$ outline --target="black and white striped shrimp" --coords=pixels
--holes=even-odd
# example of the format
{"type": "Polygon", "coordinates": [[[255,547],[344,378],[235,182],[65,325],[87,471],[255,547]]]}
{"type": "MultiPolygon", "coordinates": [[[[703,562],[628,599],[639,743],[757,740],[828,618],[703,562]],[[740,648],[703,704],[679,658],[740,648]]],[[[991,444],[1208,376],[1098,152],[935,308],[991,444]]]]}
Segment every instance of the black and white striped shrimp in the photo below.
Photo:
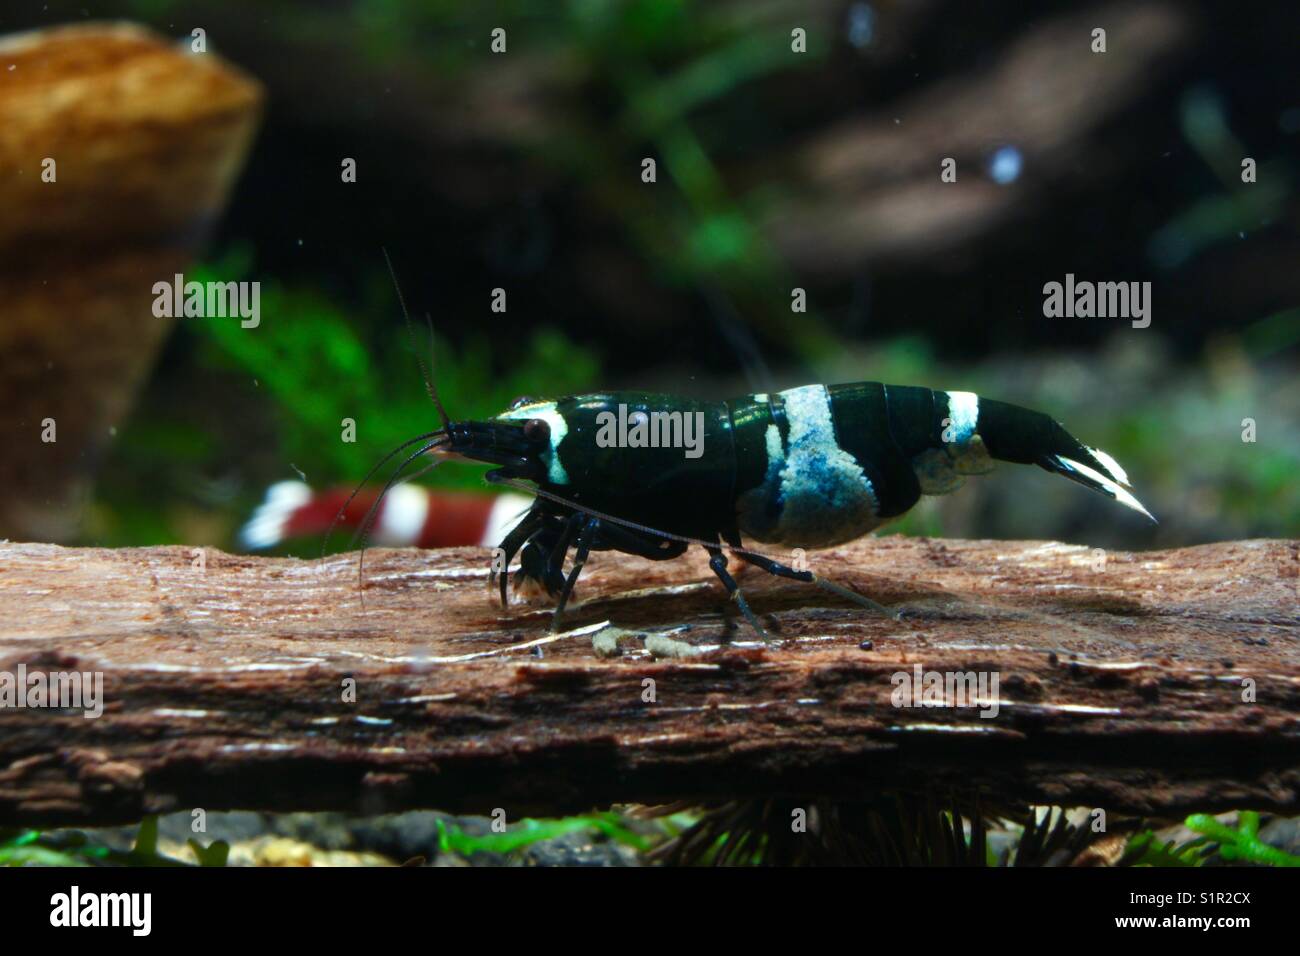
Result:
{"type": "MultiPolygon", "coordinates": [[[[757,632],[764,633],[727,566],[728,553],[775,575],[817,584],[874,609],[880,605],[805,570],[789,567],[741,545],[744,539],[791,548],[820,549],[854,540],[907,513],[922,496],[952,493],[968,476],[988,473],[997,461],[1034,464],[1091,488],[1151,518],[1129,489],[1129,477],[1109,454],[1082,444],[1047,414],[963,392],[867,382],[829,386],[818,384],[713,403],[643,392],[596,393],[542,401],[521,399],[497,417],[484,421],[445,421],[431,453],[495,465],[488,480],[534,491],[536,501],[500,544],[499,568],[521,555],[516,585],[539,587],[556,599],[555,628],[591,550],[614,550],[660,561],[680,556],[692,542],[707,549],[712,569],[757,632]],[[569,549],[576,551],[570,571],[563,571],[569,549]]],[[[507,598],[507,571],[499,579],[502,602],[507,598]]]]}
{"type": "MultiPolygon", "coordinates": [[[[500,542],[494,562],[502,605],[508,604],[509,562],[520,555],[515,587],[544,591],[557,601],[550,628],[556,630],[590,551],[610,550],[662,561],[677,558],[693,543],[708,551],[711,568],[757,633],[765,633],[728,568],[727,553],[774,575],[815,584],[870,609],[891,613],[872,600],[802,568],[789,567],[743,545],[744,539],[791,548],[822,549],[854,540],[907,513],[923,496],[955,492],[968,476],[991,472],[995,461],[1034,464],[1079,483],[1155,520],[1130,491],[1127,474],[1109,454],[1082,444],[1047,414],[962,392],[867,382],[826,386],[819,384],[713,402],[635,391],[585,394],[541,401],[521,398],[491,420],[452,421],[421,359],[426,388],[442,420],[442,427],[404,443],[378,463],[370,474],[404,450],[409,452],[373,503],[359,531],[364,534],[385,494],[403,480],[404,469],[429,454],[494,465],[486,479],[534,494],[533,504],[500,542]],[[567,574],[563,567],[571,549],[575,556],[567,574]]],[[[413,328],[398,286],[398,299],[414,344],[413,328]]],[[[337,522],[357,495],[354,491],[335,517],[337,522]]]]}

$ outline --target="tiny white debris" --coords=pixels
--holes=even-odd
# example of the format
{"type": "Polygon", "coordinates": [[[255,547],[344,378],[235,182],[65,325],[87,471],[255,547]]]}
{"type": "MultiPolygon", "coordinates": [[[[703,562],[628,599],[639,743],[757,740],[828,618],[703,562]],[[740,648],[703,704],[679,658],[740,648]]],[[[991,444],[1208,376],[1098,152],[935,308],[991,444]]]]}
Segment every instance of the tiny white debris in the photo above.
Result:
{"type": "Polygon", "coordinates": [[[998,733],[1003,732],[1002,728],[995,727],[984,724],[952,724],[930,723],[915,723],[917,724],[899,725],[892,726],[887,729],[892,732],[915,731],[957,733],[998,733]]]}
{"type": "Polygon", "coordinates": [[[454,699],[458,696],[456,693],[445,693],[447,694],[429,695],[421,695],[397,699],[394,703],[403,704],[415,704],[446,701],[454,699]]]}
{"type": "Polygon", "coordinates": [[[661,743],[689,738],[689,734],[679,733],[675,734],[668,734],[651,736],[638,738],[634,738],[627,743],[634,744],[643,744],[661,743]]]}
{"type": "Polygon", "coordinates": [[[1025,707],[1032,710],[1036,710],[1104,716],[1122,715],[1123,711],[1119,708],[1098,707],[1094,706],[1077,704],[1041,704],[1029,702],[1001,700],[1000,704],[1002,708],[1013,707],[1025,707]]]}
{"type": "MultiPolygon", "coordinates": [[[[481,566],[471,567],[455,567],[375,575],[369,579],[373,581],[394,580],[402,580],[418,578],[463,578],[486,577],[492,569],[485,563],[481,566]]],[[[513,573],[519,569],[516,565],[508,569],[513,573]]]]}
{"type": "Polygon", "coordinates": [[[1122,671],[1144,669],[1153,666],[1151,663],[1139,661],[1129,662],[1076,661],[1069,661],[1070,666],[1098,670],[1111,670],[1122,671]]]}

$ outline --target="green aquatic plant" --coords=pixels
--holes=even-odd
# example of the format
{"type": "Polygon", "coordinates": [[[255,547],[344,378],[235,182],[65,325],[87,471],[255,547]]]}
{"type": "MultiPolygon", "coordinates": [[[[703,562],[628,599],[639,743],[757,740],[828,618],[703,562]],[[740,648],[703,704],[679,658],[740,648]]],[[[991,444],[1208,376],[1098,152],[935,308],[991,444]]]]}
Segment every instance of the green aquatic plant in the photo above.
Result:
{"type": "MultiPolygon", "coordinates": [[[[849,863],[895,866],[1056,866],[1074,861],[1099,837],[1088,827],[1070,823],[1065,813],[983,807],[978,801],[885,794],[881,799],[864,803],[814,800],[795,802],[745,800],[686,810],[683,805],[585,814],[553,819],[523,819],[499,832],[471,833],[455,823],[438,820],[438,851],[468,858],[478,854],[509,856],[569,835],[585,833],[632,848],[647,862],[674,865],[737,865],[849,863]],[[803,808],[817,824],[802,834],[791,829],[791,809],[803,808]],[[996,827],[1012,832],[1015,840],[997,853],[987,835],[996,827]]],[[[1300,857],[1265,843],[1259,838],[1260,814],[1242,810],[1234,827],[1206,814],[1192,814],[1184,822],[1195,838],[1164,840],[1150,828],[1132,834],[1115,866],[1195,868],[1216,857],[1226,862],[1282,867],[1300,867],[1300,857]]],[[[0,865],[173,867],[196,865],[164,854],[159,850],[157,817],[144,818],[130,850],[118,850],[93,843],[80,831],[0,830],[0,865]]],[[[205,847],[192,839],[187,842],[200,866],[226,866],[231,847],[220,839],[205,847]]]]}
{"type": "MultiPolygon", "coordinates": [[[[980,805],[980,801],[892,792],[859,801],[817,799],[789,800],[737,800],[707,805],[687,814],[676,812],[664,828],[667,835],[648,855],[649,860],[667,865],[718,866],[864,865],[879,866],[990,866],[999,864],[987,840],[989,825],[1003,814],[980,805]]],[[[1056,849],[1060,834],[1045,832],[1038,837],[1040,846],[1056,849]]]]}
{"type": "MultiPolygon", "coordinates": [[[[92,843],[84,832],[70,831],[47,834],[31,829],[0,832],[0,866],[22,866],[26,865],[82,867],[89,866],[182,867],[196,865],[160,853],[158,847],[158,821],[156,815],[143,819],[131,849],[124,851],[92,843]]],[[[188,843],[200,867],[224,867],[228,861],[229,843],[218,839],[205,847],[191,838],[188,843]]]]}
{"type": "MultiPolygon", "coordinates": [[[[239,524],[252,512],[270,483],[298,476],[318,487],[358,482],[391,447],[440,424],[421,380],[420,359],[436,354],[436,380],[450,410],[459,418],[490,418],[519,396],[580,392],[597,384],[598,363],[593,353],[546,326],[507,350],[483,332],[452,346],[440,336],[431,346],[423,321],[417,321],[414,348],[382,259],[378,257],[365,304],[346,309],[316,289],[261,279],[259,324],[245,329],[237,319],[183,319],[174,348],[186,355],[186,380],[164,377],[123,428],[99,481],[87,520],[86,542],[105,547],[184,542],[228,546],[239,524]]],[[[186,275],[192,281],[232,281],[254,278],[250,249],[240,246],[186,275]]],[[[483,488],[482,468],[441,468],[427,480],[438,487],[483,488]]],[[[304,555],[320,546],[301,544],[304,555]]]]}
{"type": "MultiPolygon", "coordinates": [[[[378,314],[371,323],[382,331],[371,342],[362,333],[362,322],[317,292],[262,279],[260,324],[251,330],[234,321],[207,321],[195,326],[203,340],[202,360],[218,368],[245,372],[270,398],[279,421],[286,471],[290,465],[329,481],[353,480],[366,473],[382,452],[440,423],[420,379],[420,360],[434,355],[436,383],[456,418],[486,418],[498,413],[520,394],[544,395],[577,392],[594,382],[598,365],[592,355],[553,330],[539,329],[521,349],[511,351],[522,358],[516,367],[502,370],[494,360],[494,343],[481,334],[454,351],[441,337],[430,344],[422,328],[414,338],[421,355],[415,355],[391,286],[385,277],[387,300],[373,307],[378,314]],[[346,422],[354,422],[355,440],[348,440],[346,422]]],[[[248,272],[238,253],[217,264],[194,271],[196,281],[225,281],[248,272]]],[[[477,476],[462,476],[461,484],[481,486],[477,476]]]]}
{"type": "Polygon", "coordinates": [[[648,850],[652,844],[651,840],[629,828],[623,818],[614,811],[547,820],[526,818],[502,831],[471,835],[456,825],[438,821],[439,851],[467,857],[479,852],[506,854],[517,852],[535,844],[571,834],[591,831],[641,852],[648,850]]]}
{"type": "Polygon", "coordinates": [[[1238,824],[1235,829],[1206,814],[1196,814],[1188,817],[1185,824],[1189,829],[1218,844],[1218,852],[1223,859],[1230,862],[1247,862],[1280,867],[1300,867],[1300,857],[1264,843],[1259,837],[1260,816],[1257,812],[1243,811],[1238,814],[1238,824]]]}
{"type": "Polygon", "coordinates": [[[1202,865],[1205,859],[1213,851],[1207,839],[1199,838],[1181,843],[1175,840],[1163,841],[1154,831],[1146,830],[1132,836],[1127,843],[1120,861],[1120,866],[1149,867],[1194,867],[1202,865]]]}
{"type": "Polygon", "coordinates": [[[1259,837],[1260,815],[1252,811],[1240,811],[1235,829],[1209,814],[1194,814],[1187,817],[1183,825],[1199,836],[1185,841],[1172,840],[1163,841],[1150,829],[1133,835],[1126,848],[1120,865],[1137,866],[1186,867],[1201,866],[1214,855],[1229,863],[1248,863],[1278,867],[1300,867],[1300,857],[1265,843],[1259,837]]]}
{"type": "MultiPolygon", "coordinates": [[[[1046,813],[1028,808],[982,807],[978,801],[954,799],[946,803],[931,795],[886,794],[868,802],[734,800],[678,815],[647,859],[672,865],[759,865],[1004,866],[1028,867],[1078,864],[1103,835],[1072,821],[1056,807],[1046,813]],[[996,853],[987,836],[994,828],[1008,831],[1015,838],[996,853]],[[791,831],[792,811],[818,822],[802,833],[791,831]]],[[[1242,811],[1235,829],[1204,813],[1189,816],[1184,824],[1198,836],[1184,840],[1164,840],[1150,828],[1132,834],[1114,865],[1124,867],[1198,867],[1214,856],[1226,861],[1283,867],[1300,866],[1300,858],[1259,840],[1259,814],[1242,811]]]]}
{"type": "Polygon", "coordinates": [[[42,834],[34,829],[20,831],[0,832],[0,866],[89,866],[91,863],[75,854],[45,845],[42,841],[42,834]]]}

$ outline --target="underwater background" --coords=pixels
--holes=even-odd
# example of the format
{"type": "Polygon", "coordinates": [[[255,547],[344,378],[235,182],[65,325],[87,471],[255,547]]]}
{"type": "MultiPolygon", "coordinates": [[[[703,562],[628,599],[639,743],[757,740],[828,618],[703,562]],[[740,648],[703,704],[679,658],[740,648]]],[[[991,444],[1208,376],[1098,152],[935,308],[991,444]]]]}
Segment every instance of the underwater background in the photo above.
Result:
{"type": "MultiPolygon", "coordinates": [[[[237,532],[274,482],[300,477],[318,487],[355,483],[395,444],[437,426],[383,255],[388,250],[420,333],[427,312],[436,330],[436,383],[455,418],[492,416],[518,395],[555,396],[590,389],[644,389],[713,398],[816,382],[871,380],[972,391],[1045,411],[1121,461],[1159,526],[1035,469],[1004,467],[947,498],[929,499],[885,533],[1062,540],[1106,547],[1147,548],[1300,533],[1300,161],[1300,96],[1295,55],[1300,16],[1294,4],[855,2],[676,3],[212,2],[5,3],[0,33],[99,20],[131,20],[183,45],[200,26],[210,49],[261,85],[260,124],[222,212],[209,221],[186,279],[261,282],[261,324],[248,330],[235,319],[179,317],[99,449],[68,464],[88,480],[67,500],[32,500],[76,515],[53,540],[107,546],[183,543],[237,549],[237,532]],[[1043,316],[1043,286],[1066,278],[1152,283],[1152,322],[1043,316]],[[1107,53],[1086,49],[1092,26],[1107,27],[1107,53]],[[807,30],[806,53],[791,52],[791,28],[807,30]],[[941,183],[941,160],[956,159],[957,182],[941,183]],[[492,52],[492,30],[507,27],[507,52],[492,52]],[[356,182],[341,181],[342,159],[356,159],[356,182]],[[356,421],[356,442],[339,439],[342,419],[356,421]],[[493,289],[507,290],[507,310],[492,311],[493,289]],[[656,182],[642,181],[643,159],[656,160],[656,182]],[[1242,182],[1244,157],[1257,163],[1257,180],[1242,182]],[[793,289],[805,289],[807,311],[792,310],[793,289]]],[[[22,394],[41,396],[69,387],[58,365],[23,359],[22,394]]],[[[481,468],[441,467],[426,480],[436,488],[483,488],[481,468]]],[[[29,489],[54,486],[39,457],[9,443],[29,489]]],[[[90,361],[104,340],[84,334],[64,343],[90,361]]],[[[280,553],[319,554],[319,538],[285,544],[280,553]]],[[[70,236],[62,251],[93,258],[96,246],[70,236]]],[[[5,229],[19,246],[29,225],[12,218],[5,229]]],[[[13,520],[0,537],[34,535],[13,520]]],[[[17,272],[0,266],[0,293],[17,272]]]]}

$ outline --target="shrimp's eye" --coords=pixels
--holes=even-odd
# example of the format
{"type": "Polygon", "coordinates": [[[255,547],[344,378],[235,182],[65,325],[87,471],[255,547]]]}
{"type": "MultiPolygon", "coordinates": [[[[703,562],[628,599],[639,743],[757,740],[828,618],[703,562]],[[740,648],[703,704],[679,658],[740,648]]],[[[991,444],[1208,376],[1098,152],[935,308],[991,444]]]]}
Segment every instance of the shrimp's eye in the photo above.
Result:
{"type": "Polygon", "coordinates": [[[508,410],[512,411],[526,405],[533,404],[536,400],[529,396],[520,396],[510,403],[508,410]]]}
{"type": "Polygon", "coordinates": [[[525,438],[531,442],[538,443],[549,441],[550,433],[550,428],[548,423],[542,419],[531,419],[526,421],[523,427],[523,431],[525,438]]]}

